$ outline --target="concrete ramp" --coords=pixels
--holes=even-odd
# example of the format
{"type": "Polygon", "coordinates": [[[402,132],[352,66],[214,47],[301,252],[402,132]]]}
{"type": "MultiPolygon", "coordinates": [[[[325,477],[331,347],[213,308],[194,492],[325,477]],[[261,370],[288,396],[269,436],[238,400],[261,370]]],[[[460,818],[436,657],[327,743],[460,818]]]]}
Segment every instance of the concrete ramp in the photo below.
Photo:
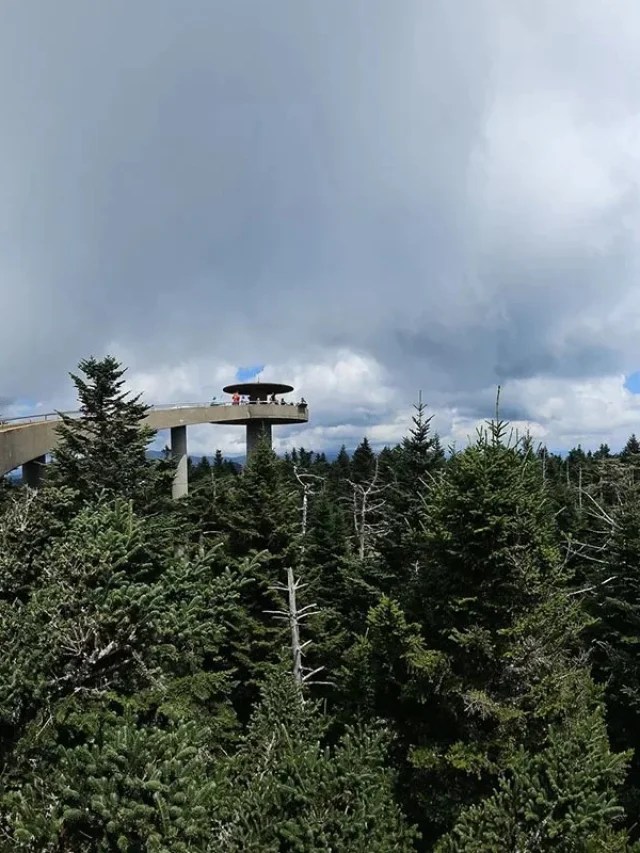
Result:
{"type": "MultiPolygon", "coordinates": [[[[153,406],[144,421],[155,430],[171,429],[208,423],[213,424],[244,425],[253,431],[260,422],[266,425],[304,423],[308,422],[308,408],[304,406],[261,402],[245,404],[191,404],[176,406],[153,406]]],[[[16,419],[0,425],[0,476],[54,451],[58,440],[57,428],[61,418],[55,413],[45,415],[16,419]]],[[[64,413],[73,416],[78,413],[64,413]]]]}

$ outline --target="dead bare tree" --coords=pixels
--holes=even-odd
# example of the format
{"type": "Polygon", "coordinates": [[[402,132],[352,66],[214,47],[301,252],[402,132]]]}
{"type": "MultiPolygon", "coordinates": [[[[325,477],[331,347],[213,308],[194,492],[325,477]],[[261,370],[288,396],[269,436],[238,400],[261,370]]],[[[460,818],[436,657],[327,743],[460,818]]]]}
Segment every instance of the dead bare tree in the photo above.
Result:
{"type": "Polygon", "coordinates": [[[300,626],[303,620],[320,612],[315,602],[299,609],[296,594],[298,590],[306,586],[300,579],[295,580],[293,570],[290,566],[287,570],[287,584],[279,583],[270,588],[275,591],[287,593],[287,609],[263,611],[268,614],[273,615],[276,620],[286,622],[290,625],[293,668],[293,676],[297,683],[301,685],[309,683],[318,684],[330,684],[330,682],[313,680],[315,676],[325,669],[321,666],[313,669],[304,666],[303,661],[306,648],[311,644],[311,640],[300,642],[300,626]]]}
{"type": "Polygon", "coordinates": [[[388,486],[380,481],[379,458],[376,458],[373,476],[369,481],[361,483],[351,480],[347,480],[352,490],[351,502],[354,531],[358,547],[358,555],[360,560],[364,559],[367,553],[371,550],[373,541],[384,533],[387,526],[382,514],[387,501],[384,496],[388,486]]]}
{"type": "Polygon", "coordinates": [[[615,460],[600,460],[598,478],[590,484],[585,486],[580,475],[577,484],[580,511],[585,522],[583,526],[584,531],[594,537],[592,541],[582,541],[572,536],[566,538],[566,560],[571,558],[606,565],[605,557],[618,525],[609,506],[621,504],[630,485],[630,476],[628,471],[615,460]],[[605,490],[610,498],[605,507],[605,490]]]}
{"type": "Polygon", "coordinates": [[[294,474],[302,490],[301,517],[301,532],[302,536],[301,551],[301,556],[304,556],[305,541],[308,524],[308,515],[309,497],[317,493],[317,488],[324,484],[324,478],[309,472],[300,472],[298,466],[294,465],[294,474]]]}

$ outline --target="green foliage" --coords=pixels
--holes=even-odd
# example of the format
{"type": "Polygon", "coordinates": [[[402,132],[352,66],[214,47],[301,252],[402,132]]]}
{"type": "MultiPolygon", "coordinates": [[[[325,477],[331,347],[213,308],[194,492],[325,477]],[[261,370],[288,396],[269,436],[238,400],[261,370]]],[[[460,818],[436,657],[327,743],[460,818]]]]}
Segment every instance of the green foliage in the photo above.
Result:
{"type": "Polygon", "coordinates": [[[431,417],[426,416],[426,407],[420,395],[412,420],[412,426],[400,445],[380,458],[388,485],[385,495],[388,505],[388,526],[380,547],[386,563],[391,570],[391,580],[385,591],[392,595],[404,599],[413,568],[420,561],[424,548],[422,533],[424,521],[424,504],[444,465],[444,455],[437,434],[431,434],[431,417]]]}
{"type": "MultiPolygon", "coordinates": [[[[40,723],[55,703],[71,695],[100,695],[109,690],[133,696],[169,714],[172,707],[206,707],[211,719],[221,714],[220,725],[233,725],[226,704],[231,667],[220,656],[239,597],[240,579],[224,568],[216,551],[191,560],[175,552],[155,522],[137,517],[128,502],[119,501],[82,510],[57,537],[52,539],[21,577],[14,563],[3,576],[5,590],[11,584],[21,592],[0,602],[0,638],[6,653],[0,661],[0,721],[5,749],[40,723]]],[[[5,521],[5,528],[15,521],[14,514],[5,521]]]]}
{"type": "Polygon", "coordinates": [[[351,478],[358,483],[362,483],[371,480],[374,475],[376,457],[370,446],[367,438],[365,437],[359,446],[355,450],[351,459],[351,478]]]}
{"type": "Polygon", "coordinates": [[[23,724],[45,710],[55,700],[73,693],[114,688],[130,691],[148,679],[140,654],[150,646],[165,599],[158,581],[163,569],[156,548],[142,522],[134,516],[129,503],[118,503],[111,507],[88,508],[73,518],[63,536],[53,539],[43,551],[33,576],[23,578],[23,600],[4,601],[0,610],[0,638],[5,654],[0,662],[0,719],[5,725],[23,724]]]}
{"type": "Polygon", "coordinates": [[[230,552],[238,558],[266,551],[268,555],[269,564],[274,566],[274,579],[280,569],[296,560],[299,548],[294,526],[298,516],[296,492],[287,483],[283,467],[265,440],[260,440],[247,464],[241,477],[234,482],[235,488],[230,494],[229,507],[225,521],[230,552]]]}
{"type": "Polygon", "coordinates": [[[233,694],[234,706],[245,721],[259,694],[258,683],[280,659],[282,647],[289,644],[289,636],[267,611],[280,610],[284,604],[283,596],[272,588],[284,579],[287,566],[297,567],[300,554],[300,533],[297,523],[299,513],[296,491],[287,479],[282,464],[265,441],[259,441],[241,476],[234,478],[229,487],[222,521],[230,562],[242,579],[240,599],[241,608],[237,611],[224,652],[236,671],[237,685],[233,694]]]}
{"type": "Polygon", "coordinates": [[[403,589],[407,610],[384,598],[369,615],[367,635],[355,645],[345,689],[361,712],[388,720],[397,738],[396,754],[402,797],[409,814],[420,822],[427,838],[434,838],[454,820],[460,808],[487,794],[501,771],[508,767],[519,746],[536,747],[548,723],[562,716],[563,709],[580,694],[587,706],[593,705],[592,690],[582,657],[581,634],[586,624],[581,609],[563,594],[564,575],[536,458],[504,440],[504,425],[493,423],[475,444],[452,458],[443,477],[435,479],[425,497],[422,545],[408,591],[403,589]]]}
{"type": "MultiPolygon", "coordinates": [[[[596,677],[604,684],[609,726],[612,743],[618,749],[632,748],[634,752],[629,780],[624,797],[632,816],[640,815],[640,485],[627,478],[615,505],[607,510],[611,524],[608,537],[604,531],[601,536],[607,543],[604,559],[600,555],[597,561],[590,561],[585,572],[587,586],[592,588],[586,602],[595,620],[589,634],[592,641],[592,660],[596,677]]],[[[596,553],[602,554],[601,545],[596,553]]]]}
{"type": "Polygon", "coordinates": [[[622,460],[629,462],[636,463],[640,462],[640,442],[634,433],[632,434],[628,440],[620,455],[622,460]]]}
{"type": "Polygon", "coordinates": [[[83,500],[94,500],[102,495],[116,495],[133,500],[138,508],[146,508],[168,486],[170,473],[166,464],[164,469],[147,459],[146,450],[155,433],[142,422],[149,408],[141,402],[139,395],[130,399],[128,393],[123,390],[125,369],[110,355],[102,360],[91,358],[81,361],[79,367],[83,376],[71,374],[78,393],[80,408],[80,418],[64,415],[58,428],[59,440],[55,453],[55,462],[50,466],[49,475],[55,483],[73,488],[83,500]]]}
{"type": "Polygon", "coordinates": [[[382,731],[349,731],[334,748],[322,748],[321,739],[325,724],[315,706],[302,702],[302,696],[292,677],[286,674],[267,682],[262,703],[250,727],[246,741],[232,765],[230,783],[235,794],[226,813],[219,820],[216,849],[262,853],[268,851],[320,851],[343,850],[380,853],[412,850],[415,833],[407,827],[393,798],[391,777],[385,766],[386,739],[382,731]]]}
{"type": "Polygon", "coordinates": [[[0,598],[10,603],[28,597],[30,589],[40,572],[43,551],[64,532],[77,510],[77,492],[67,487],[57,488],[48,483],[37,491],[26,494],[22,491],[15,490],[6,504],[0,519],[0,598]]]}
{"type": "MultiPolygon", "coordinates": [[[[510,624],[515,614],[527,612],[543,598],[548,584],[556,582],[560,562],[552,519],[548,510],[538,462],[530,456],[521,457],[518,445],[505,442],[506,425],[493,422],[487,431],[480,432],[476,443],[452,458],[445,477],[438,481],[431,490],[424,518],[424,539],[427,556],[415,579],[413,609],[434,634],[448,635],[454,625],[459,632],[483,628],[494,631],[510,624]]],[[[459,644],[459,636],[450,638],[454,644],[459,644]]]]}
{"type": "Polygon", "coordinates": [[[602,712],[577,717],[568,724],[550,728],[547,747],[538,754],[528,755],[521,749],[508,773],[504,774],[495,793],[484,801],[464,811],[450,834],[436,846],[439,853],[508,853],[517,850],[538,851],[622,851],[628,848],[624,834],[614,832],[613,827],[621,820],[622,810],[617,801],[617,792],[625,776],[626,755],[615,755],[610,752],[602,712]]]}
{"type": "Polygon", "coordinates": [[[49,737],[48,764],[38,763],[25,773],[21,785],[4,794],[0,806],[5,835],[13,850],[39,852],[65,850],[90,853],[97,851],[144,851],[150,853],[181,853],[210,850],[212,812],[216,799],[216,769],[207,748],[206,732],[191,721],[164,729],[142,725],[129,713],[123,716],[107,713],[101,715],[93,730],[76,731],[76,743],[64,743],[62,739],[49,737]]]}
{"type": "Polygon", "coordinates": [[[168,501],[170,468],[147,460],[146,406],[123,391],[123,370],[114,359],[82,361],[76,383],[82,407],[80,419],[64,418],[53,474],[39,490],[2,489],[0,512],[0,849],[34,851],[264,851],[553,850],[598,852],[631,850],[640,814],[639,713],[640,455],[633,435],[620,455],[604,444],[594,454],[575,447],[565,458],[534,447],[529,436],[513,442],[503,421],[492,421],[472,445],[445,458],[421,399],[404,441],[377,454],[365,438],[350,458],[344,447],[334,461],[301,447],[280,459],[261,441],[242,472],[220,454],[190,464],[191,495],[176,504],[168,501]],[[299,624],[307,667],[321,667],[320,683],[299,685],[291,677],[291,626],[268,611],[288,611],[287,593],[279,588],[289,566],[300,581],[296,606],[320,611],[299,624]],[[304,516],[300,477],[313,484],[304,516]]]}

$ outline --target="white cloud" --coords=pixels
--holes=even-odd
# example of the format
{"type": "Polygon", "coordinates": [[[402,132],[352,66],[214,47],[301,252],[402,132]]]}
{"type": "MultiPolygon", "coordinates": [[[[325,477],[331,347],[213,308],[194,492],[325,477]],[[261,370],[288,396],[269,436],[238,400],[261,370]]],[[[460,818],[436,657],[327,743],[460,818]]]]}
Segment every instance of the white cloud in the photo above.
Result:
{"type": "MultiPolygon", "coordinates": [[[[574,381],[558,379],[537,378],[509,381],[502,390],[501,401],[503,406],[530,413],[530,418],[515,418],[509,422],[521,435],[528,431],[534,439],[555,450],[565,450],[580,444],[586,449],[596,449],[602,443],[607,443],[615,451],[622,447],[632,432],[640,433],[640,395],[635,395],[624,388],[625,375],[618,374],[590,380],[574,381]]],[[[465,445],[468,436],[473,436],[477,427],[483,426],[484,419],[458,417],[454,409],[449,434],[458,447],[465,445]]],[[[487,388],[487,398],[495,391],[487,388]]],[[[492,417],[493,411],[487,410],[487,418],[492,417]]]]}
{"type": "MultiPolygon", "coordinates": [[[[291,360],[266,365],[260,376],[261,381],[285,382],[294,386],[293,398],[305,397],[310,405],[311,419],[309,426],[275,427],[274,432],[274,446],[280,451],[303,445],[314,450],[330,450],[343,443],[354,447],[366,433],[374,444],[381,445],[397,441],[406,427],[406,419],[396,415],[390,423],[384,420],[400,401],[398,391],[391,385],[386,370],[372,357],[344,348],[336,352],[316,350],[312,362],[301,364],[291,360]]],[[[145,401],[151,404],[205,402],[213,397],[224,398],[222,387],[234,380],[237,367],[210,359],[195,359],[176,366],[170,364],[152,369],[136,369],[134,354],[125,352],[123,347],[113,343],[111,349],[125,363],[132,358],[132,365],[127,374],[128,386],[135,393],[141,392],[145,401]]],[[[208,453],[218,448],[230,455],[244,454],[244,429],[213,427],[191,427],[189,437],[190,452],[194,454],[208,453]]],[[[160,435],[157,445],[165,444],[166,436],[160,435]]]]}
{"type": "MultiPolygon", "coordinates": [[[[111,351],[131,367],[130,383],[153,402],[208,400],[233,378],[238,365],[268,363],[263,376],[290,382],[310,401],[312,421],[305,430],[281,429],[281,443],[357,443],[364,433],[384,444],[402,436],[417,389],[423,387],[445,440],[464,441],[497,385],[550,444],[621,442],[638,414],[636,399],[621,391],[619,376],[637,369],[640,265],[640,118],[640,7],[636,0],[469,0],[461,5],[437,2],[375,0],[310,4],[281,0],[277,20],[265,2],[214,5],[186,0],[179,22],[172,4],[149,0],[87,4],[64,0],[35,18],[26,4],[8,4],[0,33],[0,98],[3,104],[0,175],[0,295],[6,317],[0,396],[18,411],[27,397],[44,409],[71,406],[74,393],[66,375],[83,356],[111,351]]],[[[238,432],[217,430],[215,441],[230,452],[242,444],[238,432]]],[[[211,450],[212,428],[193,432],[192,447],[211,450]]]]}

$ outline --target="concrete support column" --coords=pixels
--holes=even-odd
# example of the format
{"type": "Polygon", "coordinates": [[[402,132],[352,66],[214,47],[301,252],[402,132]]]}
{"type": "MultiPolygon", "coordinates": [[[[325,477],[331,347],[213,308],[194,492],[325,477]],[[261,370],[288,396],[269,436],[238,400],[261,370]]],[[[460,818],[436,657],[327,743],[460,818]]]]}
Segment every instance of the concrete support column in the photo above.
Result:
{"type": "Polygon", "coordinates": [[[187,430],[186,425],[171,428],[171,455],[177,462],[172,488],[172,496],[174,500],[188,495],[188,467],[187,444],[187,430]]]}
{"type": "Polygon", "coordinates": [[[22,477],[23,483],[34,490],[40,486],[44,472],[44,468],[46,464],[46,456],[42,455],[22,465],[22,477]]]}
{"type": "Polygon", "coordinates": [[[246,428],[246,455],[248,459],[255,449],[256,446],[261,439],[266,439],[270,448],[272,445],[272,425],[270,421],[256,419],[248,422],[246,428]]]}

